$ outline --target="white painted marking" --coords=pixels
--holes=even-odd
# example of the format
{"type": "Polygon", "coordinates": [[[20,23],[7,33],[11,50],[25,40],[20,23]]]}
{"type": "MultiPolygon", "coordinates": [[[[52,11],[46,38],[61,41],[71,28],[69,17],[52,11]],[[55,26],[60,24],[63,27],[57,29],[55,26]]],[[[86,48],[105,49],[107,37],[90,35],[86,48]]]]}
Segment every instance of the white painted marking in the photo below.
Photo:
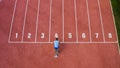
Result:
{"type": "Polygon", "coordinates": [[[72,44],[78,44],[76,43],[81,44],[102,44],[115,43],[116,44],[118,42],[62,42],[60,43],[72,44]]]}
{"type": "Polygon", "coordinates": [[[22,43],[24,38],[24,34],[25,28],[26,18],[28,7],[28,2],[30,1],[27,0],[26,4],[25,13],[23,26],[22,35],[22,41],[21,39],[22,43]]]}
{"type": "Polygon", "coordinates": [[[26,38],[30,39],[32,36],[32,34],[30,33],[28,33],[28,37],[26,38]]]}
{"type": "Polygon", "coordinates": [[[87,11],[88,19],[89,32],[90,36],[90,42],[92,42],[92,38],[91,27],[90,16],[88,4],[88,0],[86,0],[87,11]]]}
{"type": "Polygon", "coordinates": [[[101,11],[100,2],[101,1],[97,0],[98,1],[98,5],[99,9],[100,18],[102,29],[103,40],[105,43],[105,36],[103,23],[102,15],[101,11]]]}
{"type": "Polygon", "coordinates": [[[112,39],[110,38],[112,38],[112,33],[108,33],[108,38],[112,39]]]}
{"type": "MultiPolygon", "coordinates": [[[[61,42],[59,43],[68,44],[115,44],[119,42],[61,42]]],[[[33,43],[34,45],[34,43],[47,44],[51,44],[53,42],[7,42],[9,43],[20,44],[18,43],[24,44],[33,43]]]]}
{"type": "Polygon", "coordinates": [[[74,0],[74,11],[75,9],[74,13],[75,11],[74,15],[75,13],[75,17],[76,29],[76,42],[78,42],[78,26],[77,13],[76,4],[76,0],[74,0]]]}
{"type": "Polygon", "coordinates": [[[11,23],[9,35],[8,42],[10,42],[10,40],[12,32],[13,25],[15,16],[16,9],[17,3],[18,0],[16,0],[15,3],[13,13],[11,23]]]}
{"type": "Polygon", "coordinates": [[[63,29],[63,43],[64,41],[64,0],[62,0],[62,17],[63,29]]]}
{"type": "Polygon", "coordinates": [[[38,31],[38,25],[39,17],[40,5],[40,0],[38,0],[38,8],[37,13],[36,26],[36,31],[35,38],[35,42],[37,41],[37,37],[38,33],[37,35],[38,31]]]}
{"type": "Polygon", "coordinates": [[[49,24],[49,43],[51,40],[50,41],[51,38],[51,26],[52,28],[51,23],[52,11],[52,0],[50,0],[50,11],[49,24]]]}
{"type": "Polygon", "coordinates": [[[18,33],[17,34],[16,32],[15,37],[18,38],[18,33]]]}
{"type": "Polygon", "coordinates": [[[86,33],[82,33],[82,38],[85,39],[86,37],[86,33]]]}
{"type": "MultiPolygon", "coordinates": [[[[118,42],[118,37],[116,26],[115,23],[115,19],[114,14],[112,9],[112,5],[111,0],[109,0],[110,5],[112,14],[114,25],[115,30],[117,39],[118,42]]],[[[120,50],[119,49],[120,47],[119,46],[120,44],[118,43],[118,51],[120,56],[120,50]]]]}
{"type": "Polygon", "coordinates": [[[0,0],[1,3],[3,1],[1,0],[0,0]]]}
{"type": "Polygon", "coordinates": [[[95,33],[96,38],[100,37],[99,36],[99,33],[95,33]]]}
{"type": "Polygon", "coordinates": [[[45,33],[41,33],[41,37],[42,39],[45,38],[45,33]]]}
{"type": "Polygon", "coordinates": [[[44,44],[49,44],[53,42],[7,42],[9,43],[20,44],[26,44],[33,43],[33,44],[37,43],[44,44]]]}
{"type": "Polygon", "coordinates": [[[57,38],[59,37],[58,33],[55,33],[54,37],[57,38]]]}
{"type": "Polygon", "coordinates": [[[71,39],[72,37],[72,33],[68,33],[68,38],[71,39]]]}

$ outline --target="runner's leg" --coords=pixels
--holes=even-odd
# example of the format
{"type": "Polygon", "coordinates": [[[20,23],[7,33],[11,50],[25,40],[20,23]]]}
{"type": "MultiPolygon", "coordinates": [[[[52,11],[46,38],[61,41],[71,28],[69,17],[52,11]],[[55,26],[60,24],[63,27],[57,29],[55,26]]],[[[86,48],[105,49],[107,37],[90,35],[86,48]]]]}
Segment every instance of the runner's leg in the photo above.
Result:
{"type": "Polygon", "coordinates": [[[58,48],[55,48],[55,55],[59,56],[58,55],[58,48]]]}

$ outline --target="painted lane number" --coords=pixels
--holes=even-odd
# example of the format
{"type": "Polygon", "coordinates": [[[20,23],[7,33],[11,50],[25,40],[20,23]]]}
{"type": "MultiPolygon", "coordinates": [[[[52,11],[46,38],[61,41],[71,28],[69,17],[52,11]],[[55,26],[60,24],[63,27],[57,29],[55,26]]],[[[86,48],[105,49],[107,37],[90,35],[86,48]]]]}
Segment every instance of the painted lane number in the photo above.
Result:
{"type": "Polygon", "coordinates": [[[72,37],[72,33],[68,33],[68,38],[71,39],[72,37]]]}
{"type": "Polygon", "coordinates": [[[29,40],[32,36],[31,32],[30,34],[29,32],[27,37],[29,40]]]}
{"type": "Polygon", "coordinates": [[[112,33],[108,33],[108,38],[112,38],[112,33]]]}
{"type": "Polygon", "coordinates": [[[82,33],[82,37],[83,39],[86,38],[86,34],[84,33],[82,33]]]}
{"type": "Polygon", "coordinates": [[[55,33],[54,37],[56,38],[60,37],[58,35],[58,33],[55,33]]]}
{"type": "Polygon", "coordinates": [[[45,34],[43,33],[41,33],[41,38],[45,38],[45,34]]]}
{"type": "Polygon", "coordinates": [[[18,38],[18,34],[17,32],[15,38],[18,38]]]}
{"type": "Polygon", "coordinates": [[[95,33],[96,38],[100,37],[99,36],[99,33],[95,33]]]}

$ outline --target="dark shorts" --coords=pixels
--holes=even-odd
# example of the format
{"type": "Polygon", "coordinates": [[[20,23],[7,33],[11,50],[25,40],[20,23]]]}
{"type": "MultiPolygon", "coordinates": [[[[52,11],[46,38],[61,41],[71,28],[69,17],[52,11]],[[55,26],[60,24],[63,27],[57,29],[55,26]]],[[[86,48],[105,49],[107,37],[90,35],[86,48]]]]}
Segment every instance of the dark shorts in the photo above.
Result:
{"type": "Polygon", "coordinates": [[[57,48],[54,47],[54,49],[59,49],[59,47],[57,48]]]}

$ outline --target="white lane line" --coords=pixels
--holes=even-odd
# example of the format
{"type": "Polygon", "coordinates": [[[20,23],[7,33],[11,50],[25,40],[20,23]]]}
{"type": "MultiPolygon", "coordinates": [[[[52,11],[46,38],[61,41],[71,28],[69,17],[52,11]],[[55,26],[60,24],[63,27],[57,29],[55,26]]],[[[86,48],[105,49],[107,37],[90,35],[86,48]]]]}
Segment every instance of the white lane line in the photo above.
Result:
{"type": "Polygon", "coordinates": [[[30,1],[27,0],[26,5],[24,18],[23,28],[22,33],[22,38],[21,42],[23,42],[24,37],[24,33],[25,29],[26,18],[28,7],[28,2],[30,1]]]}
{"type": "Polygon", "coordinates": [[[3,0],[0,0],[0,4],[2,1],[3,0]]]}
{"type": "Polygon", "coordinates": [[[74,7],[75,17],[76,29],[76,42],[78,42],[78,26],[77,13],[76,4],[76,0],[74,0],[74,7]]]}
{"type": "Polygon", "coordinates": [[[88,0],[86,0],[87,11],[88,19],[89,32],[90,36],[90,42],[92,42],[92,38],[91,27],[90,16],[88,4],[88,0]]]}
{"type": "Polygon", "coordinates": [[[102,28],[103,41],[105,42],[105,36],[104,29],[102,16],[101,11],[100,2],[101,1],[97,0],[99,9],[100,19],[101,24],[102,28]]]}
{"type": "Polygon", "coordinates": [[[38,0],[38,9],[37,13],[36,26],[36,31],[35,38],[35,42],[37,41],[37,37],[38,33],[37,35],[38,31],[38,25],[39,19],[38,21],[39,17],[40,7],[40,0],[38,0]]]}
{"type": "MultiPolygon", "coordinates": [[[[61,42],[59,43],[66,44],[117,44],[119,42],[61,42]]],[[[53,42],[8,42],[10,43],[19,44],[17,43],[26,44],[33,43],[34,44],[38,43],[43,44],[49,44],[53,42]]]]}
{"type": "MultiPolygon", "coordinates": [[[[111,0],[109,0],[111,11],[113,19],[115,31],[116,33],[117,41],[118,41],[118,37],[117,30],[115,23],[115,19],[112,6],[111,0]]],[[[119,41],[118,44],[118,48],[119,54],[120,56],[119,44],[120,46],[119,41]]]]}
{"type": "Polygon", "coordinates": [[[63,30],[63,43],[64,41],[64,0],[62,0],[62,18],[63,30]]]}
{"type": "Polygon", "coordinates": [[[51,26],[52,28],[51,23],[52,25],[51,21],[52,11],[52,0],[50,0],[50,11],[49,24],[49,43],[51,40],[50,41],[51,37],[51,26]]]}
{"type": "Polygon", "coordinates": [[[18,0],[16,0],[15,3],[13,13],[11,23],[9,35],[8,42],[10,42],[11,35],[13,26],[15,16],[16,8],[18,0]]]}

